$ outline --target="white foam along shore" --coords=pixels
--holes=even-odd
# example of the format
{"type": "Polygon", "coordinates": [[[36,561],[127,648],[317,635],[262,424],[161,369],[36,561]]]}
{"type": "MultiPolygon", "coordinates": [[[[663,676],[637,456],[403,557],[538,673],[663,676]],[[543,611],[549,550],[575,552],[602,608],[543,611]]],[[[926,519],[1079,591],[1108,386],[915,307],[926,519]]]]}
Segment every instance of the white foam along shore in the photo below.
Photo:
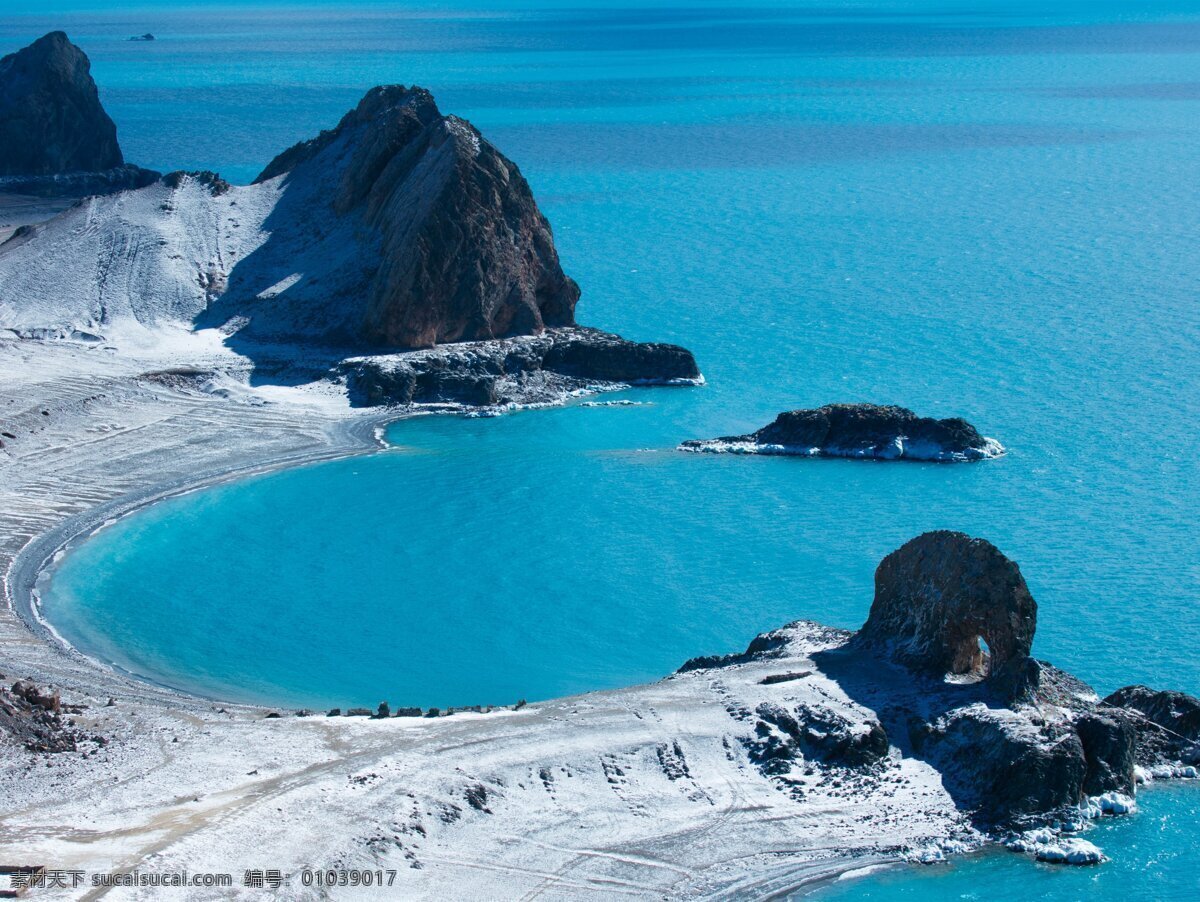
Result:
{"type": "MultiPolygon", "coordinates": [[[[6,439],[0,454],[1,565],[7,604],[0,614],[0,673],[58,687],[67,703],[87,707],[73,717],[79,730],[107,738],[105,746],[84,742],[79,752],[34,757],[8,737],[0,771],[0,848],[17,863],[106,874],[117,870],[227,872],[240,884],[245,869],[277,869],[294,875],[289,893],[300,895],[302,869],[395,869],[395,889],[409,897],[632,896],[764,895],[832,877],[848,869],[904,860],[954,839],[969,844],[978,840],[928,764],[896,755],[883,778],[852,786],[817,778],[801,802],[749,764],[741,740],[750,727],[730,718],[729,710],[775,700],[820,702],[856,719],[867,715],[807,658],[820,643],[798,635],[793,651],[779,661],[677,676],[660,683],[484,714],[379,720],[290,716],[266,720],[266,709],[215,703],[142,682],[66,649],[20,614],[43,568],[68,541],[146,502],[214,480],[373,448],[380,415],[355,413],[326,382],[292,388],[248,386],[248,369],[213,336],[179,333],[152,348],[119,352],[72,341],[0,341],[6,439]],[[224,389],[138,378],[141,373],[185,365],[223,371],[224,389]],[[813,671],[810,679],[762,686],[762,676],[799,668],[813,671]]],[[[193,887],[188,898],[227,898],[230,891],[193,887]]],[[[121,891],[132,898],[155,893],[147,888],[121,891]]]]}
{"type": "Polygon", "coordinates": [[[911,442],[901,436],[882,448],[872,447],[843,447],[839,446],[809,447],[760,442],[739,438],[704,440],[679,445],[679,450],[696,453],[734,454],[776,456],[820,457],[885,460],[904,460],[941,463],[977,461],[999,458],[1006,453],[1005,447],[996,439],[985,437],[983,446],[966,452],[950,450],[928,442],[911,442]]]}

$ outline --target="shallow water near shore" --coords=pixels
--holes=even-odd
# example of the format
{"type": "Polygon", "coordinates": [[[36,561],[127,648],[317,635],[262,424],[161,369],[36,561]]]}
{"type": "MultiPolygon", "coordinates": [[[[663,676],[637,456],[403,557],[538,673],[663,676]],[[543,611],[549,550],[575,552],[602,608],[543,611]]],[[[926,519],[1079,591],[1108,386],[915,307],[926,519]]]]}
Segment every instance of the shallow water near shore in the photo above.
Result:
{"type": "MultiPolygon", "coordinates": [[[[800,617],[853,628],[865,618],[878,559],[921,530],[950,527],[986,537],[1019,562],[1041,609],[1035,652],[1107,691],[1134,681],[1200,693],[1200,571],[1194,555],[1200,488],[1194,425],[1200,412],[1197,236],[1200,232],[1200,14],[1189,4],[891,4],[850,9],[560,10],[547,14],[461,6],[426,12],[269,4],[115,16],[83,2],[62,16],[12,14],[0,23],[6,47],[62,26],[86,49],[130,161],[158,168],[208,168],[246,182],[281,148],[331,125],[371,84],[396,81],[430,86],[443,109],[468,117],[522,167],[553,226],[565,269],[583,285],[579,319],[637,339],[676,341],[696,351],[707,387],[622,392],[638,406],[539,410],[496,419],[422,418],[390,427],[394,451],[262,476],[166,501],[102,531],[60,563],[45,599],[45,613],[69,640],[100,658],[193,692],[294,706],[505,704],[656,679],[694,655],[739,650],[757,633],[800,617]],[[692,455],[672,451],[679,440],[753,430],[785,409],[837,401],[899,402],[929,416],[963,415],[1011,448],[1006,458],[976,465],[888,464],[692,455]],[[151,46],[124,40],[147,30],[160,37],[151,46]]],[[[1070,897],[1161,871],[1160,896],[1200,881],[1194,861],[1171,850],[1198,844],[1197,802],[1185,792],[1154,791],[1139,817],[1098,831],[1114,863],[1061,879],[1010,854],[867,878],[828,891],[964,895],[977,885],[1070,897]]]]}

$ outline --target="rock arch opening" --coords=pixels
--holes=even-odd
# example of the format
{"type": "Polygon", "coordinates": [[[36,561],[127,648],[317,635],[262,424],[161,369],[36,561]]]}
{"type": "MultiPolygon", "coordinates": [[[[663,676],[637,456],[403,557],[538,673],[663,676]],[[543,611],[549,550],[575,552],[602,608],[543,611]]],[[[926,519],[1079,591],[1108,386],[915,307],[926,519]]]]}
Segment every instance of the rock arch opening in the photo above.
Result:
{"type": "Polygon", "coordinates": [[[960,683],[989,680],[1012,668],[1022,668],[1029,655],[1036,626],[1036,605],[1016,564],[989,543],[957,532],[940,531],[922,534],[885,558],[876,572],[876,593],[868,619],[860,633],[862,640],[889,647],[895,659],[960,683]]]}

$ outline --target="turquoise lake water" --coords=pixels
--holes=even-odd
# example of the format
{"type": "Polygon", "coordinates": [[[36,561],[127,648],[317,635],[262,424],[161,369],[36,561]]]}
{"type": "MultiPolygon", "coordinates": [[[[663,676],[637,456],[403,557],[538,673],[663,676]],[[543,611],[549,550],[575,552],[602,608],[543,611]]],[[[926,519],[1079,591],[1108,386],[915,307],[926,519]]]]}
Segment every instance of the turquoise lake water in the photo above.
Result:
{"type": "MultiPolygon", "coordinates": [[[[389,4],[149,8],[118,13],[80,2],[52,16],[27,3],[0,21],[6,49],[60,26],[85,48],[129,160],[158,169],[207,168],[246,182],[280,149],[334,123],[374,83],[422,83],[445,109],[467,117],[522,167],[553,226],[564,267],[583,287],[579,319],[639,339],[676,341],[694,350],[709,382],[705,388],[627,391],[639,406],[526,412],[496,419],[428,418],[393,425],[390,452],[260,477],[165,502],[102,532],[64,560],[45,602],[50,617],[74,643],[131,670],[212,695],[295,706],[508,703],[656,679],[695,654],[740,650],[755,634],[801,616],[853,628],[866,616],[878,559],[921,530],[952,527],[991,539],[1020,563],[1041,609],[1035,651],[1107,692],[1134,681],[1200,693],[1197,427],[1200,410],[1200,3],[888,3],[736,7],[698,4],[637,10],[561,4],[552,12],[447,4],[414,13],[389,4]],[[954,466],[691,456],[670,450],[681,440],[755,429],[781,410],[835,401],[889,401],[935,416],[963,415],[1011,449],[1001,461],[954,466]],[[151,45],[124,40],[147,30],[160,38],[151,45]]],[[[829,894],[1063,899],[1135,887],[1154,897],[1192,897],[1200,886],[1200,795],[1180,786],[1143,794],[1143,812],[1091,834],[1115,861],[1071,874],[1003,854],[843,883],[829,894]]]]}

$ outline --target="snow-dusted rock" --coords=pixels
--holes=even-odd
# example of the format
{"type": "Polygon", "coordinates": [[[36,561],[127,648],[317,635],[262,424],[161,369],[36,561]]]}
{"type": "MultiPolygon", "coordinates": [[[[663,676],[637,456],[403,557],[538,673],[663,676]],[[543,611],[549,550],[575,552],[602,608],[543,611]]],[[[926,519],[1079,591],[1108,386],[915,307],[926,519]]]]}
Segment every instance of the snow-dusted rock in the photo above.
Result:
{"type": "Polygon", "coordinates": [[[1018,566],[989,542],[951,531],[933,531],[913,539],[883,559],[875,574],[875,595],[867,621],[860,632],[861,641],[886,646],[895,658],[940,675],[978,675],[990,678],[1006,675],[1011,665],[1021,666],[1029,656],[1037,623],[1037,608],[1018,566]]]}
{"type": "Polygon", "coordinates": [[[688,440],[679,447],[684,451],[852,458],[857,459],[953,462],[975,461],[1001,456],[1005,449],[996,440],[982,436],[973,426],[960,418],[938,419],[919,417],[907,408],[869,404],[832,404],[820,408],[782,412],[775,421],[753,433],[707,440],[688,440]]]}
{"type": "Polygon", "coordinates": [[[1107,859],[1101,850],[1089,841],[1078,838],[1066,837],[1048,843],[1038,844],[1033,851],[1037,860],[1050,863],[1081,865],[1099,864],[1107,859]]]}

